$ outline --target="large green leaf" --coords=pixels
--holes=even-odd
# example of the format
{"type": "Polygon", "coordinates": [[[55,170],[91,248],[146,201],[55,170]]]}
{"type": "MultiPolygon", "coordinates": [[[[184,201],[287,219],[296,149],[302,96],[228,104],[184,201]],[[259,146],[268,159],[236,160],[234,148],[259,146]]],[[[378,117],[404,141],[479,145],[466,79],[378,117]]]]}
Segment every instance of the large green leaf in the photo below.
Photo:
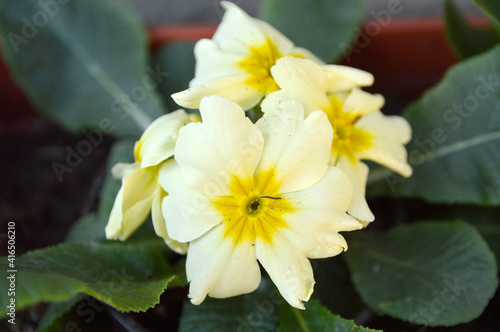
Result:
{"type": "Polygon", "coordinates": [[[170,96],[174,93],[184,90],[188,88],[190,80],[194,77],[195,69],[194,44],[193,42],[183,41],[179,41],[161,47],[154,55],[152,63],[154,67],[158,66],[163,70],[169,73],[168,77],[158,86],[159,90],[168,108],[172,110],[180,108],[173,100],[170,96]]]}
{"type": "Polygon", "coordinates": [[[262,2],[259,17],[268,22],[289,38],[298,46],[309,49],[324,61],[329,62],[336,60],[351,49],[353,40],[356,36],[365,13],[362,0],[339,0],[335,1],[327,0],[266,0],[262,2]]]}
{"type": "Polygon", "coordinates": [[[147,68],[147,41],[145,33],[139,22],[119,1],[113,0],[108,1],[94,0],[52,1],[25,0],[21,1],[0,1],[0,32],[3,39],[2,47],[3,55],[15,80],[39,110],[59,123],[74,131],[90,127],[117,136],[139,136],[151,121],[165,112],[155,88],[167,75],[158,68],[147,68]]]}
{"type": "Polygon", "coordinates": [[[469,59],[451,69],[440,84],[430,90],[415,104],[406,111],[404,115],[412,126],[413,136],[412,142],[407,146],[410,165],[412,165],[414,172],[411,178],[405,180],[382,169],[372,171],[368,180],[368,192],[373,191],[372,186],[378,184],[397,196],[424,198],[431,202],[479,204],[484,205],[500,205],[500,173],[497,168],[500,163],[500,70],[500,45],[485,53],[469,59]]]}
{"type": "MultiPolygon", "coordinates": [[[[8,289],[9,283],[7,276],[15,275],[15,300],[17,310],[24,308],[42,301],[47,302],[56,302],[69,300],[79,293],[84,293],[110,305],[121,311],[143,311],[155,305],[168,284],[179,282],[172,270],[167,265],[163,257],[157,252],[138,247],[125,246],[117,244],[93,245],[78,243],[65,243],[57,246],[33,251],[16,258],[15,265],[16,273],[7,272],[8,268],[6,256],[1,259],[0,286],[4,289],[8,289]]],[[[11,297],[7,292],[2,292],[0,296],[0,317],[5,317],[6,309],[11,297]]]]}
{"type": "Polygon", "coordinates": [[[479,28],[471,27],[464,18],[454,4],[452,0],[446,0],[446,13],[445,17],[447,30],[447,36],[450,43],[460,58],[464,59],[481,53],[491,49],[494,45],[500,41],[499,37],[495,30],[490,28],[479,28]]]}
{"type": "Polygon", "coordinates": [[[347,320],[333,314],[319,303],[319,301],[312,299],[306,305],[306,311],[301,311],[291,307],[286,303],[281,306],[281,324],[278,331],[283,332],[309,332],[318,331],[339,332],[343,332],[347,331],[352,332],[362,332],[377,331],[374,330],[355,325],[353,321],[347,320]]]}
{"type": "Polygon", "coordinates": [[[382,314],[388,314],[401,319],[421,324],[433,326],[442,325],[448,326],[470,321],[480,315],[494,294],[498,284],[496,262],[493,254],[486,243],[475,228],[463,222],[446,222],[424,222],[392,229],[387,235],[378,235],[365,232],[353,235],[350,239],[350,247],[346,255],[347,261],[352,272],[353,281],[365,302],[375,311],[382,314]]]}
{"type": "Polygon", "coordinates": [[[481,7],[484,11],[498,22],[500,22],[500,2],[497,0],[474,0],[475,3],[481,7]]]}
{"type": "Polygon", "coordinates": [[[185,303],[182,317],[181,318],[179,332],[205,332],[212,331],[216,332],[245,331],[258,331],[267,332],[276,331],[279,323],[279,304],[284,301],[276,290],[272,288],[267,280],[262,280],[258,289],[252,293],[231,298],[223,299],[217,299],[207,298],[201,305],[195,306],[188,302],[185,303]]]}

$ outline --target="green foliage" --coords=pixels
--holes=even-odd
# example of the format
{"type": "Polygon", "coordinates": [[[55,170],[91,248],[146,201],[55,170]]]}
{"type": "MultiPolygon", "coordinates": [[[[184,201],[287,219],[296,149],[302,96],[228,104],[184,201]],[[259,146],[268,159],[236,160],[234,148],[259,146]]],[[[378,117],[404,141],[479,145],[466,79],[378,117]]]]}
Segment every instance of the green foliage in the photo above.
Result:
{"type": "Polygon", "coordinates": [[[3,39],[2,52],[13,77],[39,111],[71,130],[76,132],[83,128],[100,128],[107,133],[116,136],[139,136],[150,122],[165,112],[155,88],[160,80],[164,79],[165,73],[147,67],[147,41],[144,31],[135,17],[118,1],[102,1],[98,0],[55,2],[49,3],[36,0],[0,1],[0,33],[3,39]]]}
{"type": "Polygon", "coordinates": [[[446,17],[447,36],[450,43],[459,57],[463,59],[482,53],[490,49],[500,41],[499,37],[495,30],[490,28],[475,28],[470,26],[453,3],[453,0],[447,0],[445,8],[446,8],[446,17]]]}
{"type": "Polygon", "coordinates": [[[500,173],[497,168],[500,162],[500,89],[500,45],[484,54],[471,58],[450,69],[441,83],[427,92],[418,102],[407,109],[404,115],[411,125],[413,133],[413,139],[407,147],[410,164],[415,172],[409,179],[403,179],[381,169],[371,172],[368,182],[369,186],[368,191],[380,193],[392,192],[396,196],[422,198],[430,202],[453,203],[463,203],[483,205],[500,205],[500,173]]]}
{"type": "Polygon", "coordinates": [[[153,62],[152,60],[153,67],[159,66],[164,71],[168,72],[169,74],[163,82],[162,81],[158,88],[168,108],[172,110],[175,110],[180,108],[173,100],[170,96],[174,93],[185,90],[189,87],[190,80],[194,77],[195,69],[194,43],[185,41],[180,41],[168,44],[160,48],[154,55],[153,62]]]}
{"type": "Polygon", "coordinates": [[[67,300],[60,302],[52,303],[45,312],[44,315],[37,328],[38,332],[46,332],[53,331],[62,330],[65,328],[63,326],[59,326],[59,322],[63,320],[63,318],[76,304],[82,300],[86,296],[83,294],[79,294],[67,300]]]}
{"type": "Polygon", "coordinates": [[[490,298],[494,295],[498,282],[495,258],[488,246],[475,228],[463,222],[441,222],[423,222],[391,229],[385,236],[366,232],[355,234],[350,238],[350,247],[346,255],[347,261],[352,272],[352,279],[365,302],[375,311],[382,314],[388,314],[401,319],[432,326],[443,325],[447,326],[469,321],[479,316],[487,305],[490,298]]]}
{"type": "Polygon", "coordinates": [[[205,332],[212,331],[216,332],[235,331],[275,331],[279,323],[279,310],[278,305],[284,301],[276,290],[273,290],[269,283],[263,280],[257,290],[249,294],[226,299],[217,299],[207,298],[201,305],[196,306],[186,301],[180,323],[179,332],[205,332]]]}
{"type": "MultiPolygon", "coordinates": [[[[158,301],[161,294],[170,282],[178,283],[175,275],[165,262],[159,253],[141,248],[116,244],[110,245],[97,245],[78,243],[65,243],[54,247],[32,251],[16,259],[16,267],[19,271],[16,275],[16,309],[19,310],[42,301],[49,302],[66,301],[80,293],[84,293],[110,305],[121,311],[143,311],[155,305],[158,301]]],[[[7,258],[1,259],[0,286],[4,289],[8,289],[7,258]]],[[[1,304],[0,317],[6,316],[5,308],[9,300],[6,292],[2,292],[0,299],[1,304]]]]}
{"type": "Polygon", "coordinates": [[[317,331],[340,332],[350,331],[355,332],[362,332],[377,331],[354,325],[354,321],[347,320],[333,314],[319,303],[319,301],[312,299],[306,305],[306,310],[302,311],[291,307],[286,303],[281,306],[281,323],[278,331],[283,332],[310,332],[317,331]]]}
{"type": "Polygon", "coordinates": [[[311,51],[326,62],[337,60],[349,50],[353,40],[357,35],[364,13],[363,0],[339,0],[335,1],[327,0],[266,0],[262,3],[259,17],[272,25],[290,39],[298,46],[303,47],[311,51]]]}
{"type": "Polygon", "coordinates": [[[500,2],[496,0],[474,0],[474,2],[478,5],[489,15],[498,22],[500,22],[500,2]]]}

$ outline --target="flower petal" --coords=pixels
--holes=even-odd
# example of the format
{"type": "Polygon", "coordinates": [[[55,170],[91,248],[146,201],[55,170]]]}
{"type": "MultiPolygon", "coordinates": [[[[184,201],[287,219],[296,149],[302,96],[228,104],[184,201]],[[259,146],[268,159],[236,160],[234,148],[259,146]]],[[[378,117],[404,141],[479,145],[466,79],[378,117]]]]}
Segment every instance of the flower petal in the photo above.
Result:
{"type": "Polygon", "coordinates": [[[353,194],[351,204],[347,212],[352,216],[362,221],[372,222],[375,218],[366,201],[365,194],[366,183],[369,170],[367,165],[359,161],[351,163],[347,157],[341,156],[338,160],[337,167],[345,173],[351,181],[353,188],[353,194]]]}
{"type": "Polygon", "coordinates": [[[261,30],[268,39],[275,45],[277,49],[280,54],[285,55],[294,50],[294,44],[286,37],[282,33],[266,22],[264,21],[253,18],[254,22],[261,30]]]}
{"type": "Polygon", "coordinates": [[[134,153],[138,161],[140,160],[142,169],[143,168],[156,165],[173,155],[178,132],[181,127],[190,122],[189,115],[183,110],[179,110],[162,116],[157,119],[147,128],[138,142],[136,142],[134,153]]]}
{"type": "Polygon", "coordinates": [[[324,175],[327,169],[333,135],[333,131],[325,113],[321,111],[316,111],[303,120],[303,111],[301,105],[295,102],[283,102],[277,110],[267,113],[256,124],[263,134],[266,144],[257,172],[273,171],[276,183],[280,183],[280,192],[285,193],[305,189],[317,183],[324,175]]]}
{"type": "Polygon", "coordinates": [[[150,211],[152,202],[157,186],[157,175],[150,169],[138,168],[133,172],[124,177],[122,181],[122,186],[116,197],[105,231],[107,239],[113,239],[126,240],[144,221],[150,211]]]}
{"type": "Polygon", "coordinates": [[[210,96],[203,99],[200,106],[200,110],[203,122],[189,124],[182,128],[175,149],[175,157],[181,169],[183,179],[189,187],[207,196],[220,196],[229,195],[231,182],[235,176],[241,179],[247,179],[253,176],[262,152],[264,141],[261,133],[253,123],[248,119],[240,106],[228,99],[218,96],[210,96]]]}
{"type": "Polygon", "coordinates": [[[374,81],[374,77],[371,73],[351,67],[339,65],[324,65],[323,68],[325,75],[326,88],[327,92],[333,92],[353,89],[358,86],[369,86],[373,85],[374,81]]]}
{"type": "Polygon", "coordinates": [[[288,227],[280,230],[300,253],[310,258],[324,258],[334,256],[347,249],[347,244],[343,237],[337,232],[342,231],[350,231],[362,228],[360,222],[345,213],[351,203],[352,187],[350,180],[342,171],[334,167],[329,167],[323,179],[313,186],[307,189],[283,195],[293,207],[293,211],[285,216],[288,227]]]}
{"type": "Polygon", "coordinates": [[[117,179],[122,179],[127,175],[133,172],[139,168],[140,167],[140,163],[122,163],[120,162],[116,164],[111,168],[111,173],[114,178],[117,179]]]}
{"type": "Polygon", "coordinates": [[[266,42],[266,36],[263,32],[258,24],[256,24],[257,19],[252,18],[236,5],[228,1],[222,1],[221,4],[225,9],[226,11],[212,39],[219,45],[222,50],[250,55],[250,48],[256,45],[260,45],[266,42]]]}
{"type": "Polygon", "coordinates": [[[412,174],[412,170],[407,161],[407,152],[404,146],[411,138],[411,127],[405,119],[399,116],[385,116],[379,110],[360,118],[356,125],[357,127],[370,133],[373,137],[373,146],[359,153],[360,158],[372,160],[387,167],[403,176],[408,177],[412,174]]]}
{"type": "Polygon", "coordinates": [[[261,277],[261,273],[255,255],[255,248],[249,241],[245,241],[235,246],[233,241],[224,237],[224,227],[221,225],[213,228],[202,237],[191,242],[188,251],[186,265],[186,270],[188,281],[190,281],[189,296],[193,304],[201,304],[207,295],[217,298],[224,298],[248,293],[253,291],[258,287],[261,277]]]}
{"type": "Polygon", "coordinates": [[[181,176],[180,169],[175,160],[171,159],[166,161],[159,172],[159,182],[161,187],[170,194],[163,199],[161,209],[170,238],[180,242],[189,242],[199,237],[216,225],[221,223],[223,219],[218,212],[209,203],[207,198],[199,193],[192,190],[185,184],[181,176]]]}
{"type": "Polygon", "coordinates": [[[161,205],[162,199],[168,195],[158,184],[158,189],[153,199],[151,210],[152,220],[155,231],[156,234],[164,240],[168,247],[174,251],[179,254],[186,254],[188,246],[188,243],[181,243],[171,239],[167,231],[166,223],[163,217],[161,205]]]}
{"type": "Polygon", "coordinates": [[[381,109],[380,108],[384,105],[385,101],[382,95],[378,94],[371,94],[364,91],[358,88],[354,88],[352,91],[343,102],[342,112],[350,112],[362,115],[374,112],[381,109]]]}
{"type": "Polygon", "coordinates": [[[308,301],[313,291],[313,287],[315,282],[311,265],[307,258],[302,254],[284,237],[280,234],[274,234],[272,245],[256,237],[255,249],[257,258],[269,275],[285,300],[292,306],[299,309],[305,309],[302,301],[308,301]]]}
{"type": "Polygon", "coordinates": [[[277,61],[275,66],[270,69],[273,77],[280,88],[288,93],[277,94],[281,91],[269,94],[262,104],[263,111],[274,108],[279,101],[288,100],[294,100],[299,102],[303,105],[307,115],[316,110],[323,110],[329,107],[330,104],[325,92],[325,81],[323,69],[317,64],[310,60],[297,58],[292,56],[285,56],[277,61]],[[271,101],[273,95],[282,97],[277,100],[271,101]],[[273,106],[265,104],[272,101],[273,106]]]}
{"type": "Polygon", "coordinates": [[[314,54],[308,50],[304,48],[299,47],[295,47],[289,52],[287,54],[295,57],[307,59],[311,60],[320,65],[325,65],[325,63],[314,54]]]}
{"type": "Polygon", "coordinates": [[[208,39],[202,39],[196,43],[194,50],[196,60],[195,75],[194,79],[190,82],[189,86],[192,87],[204,84],[212,80],[227,76],[235,75],[245,73],[238,65],[238,62],[245,58],[245,56],[237,53],[228,52],[220,49],[215,41],[208,39]]]}
{"type": "Polygon", "coordinates": [[[195,109],[200,107],[201,99],[206,96],[217,95],[224,97],[229,98],[241,106],[245,110],[253,107],[259,103],[264,96],[263,93],[249,85],[247,81],[252,74],[246,73],[217,78],[200,86],[192,87],[183,91],[176,93],[171,96],[175,102],[183,107],[195,109]]]}

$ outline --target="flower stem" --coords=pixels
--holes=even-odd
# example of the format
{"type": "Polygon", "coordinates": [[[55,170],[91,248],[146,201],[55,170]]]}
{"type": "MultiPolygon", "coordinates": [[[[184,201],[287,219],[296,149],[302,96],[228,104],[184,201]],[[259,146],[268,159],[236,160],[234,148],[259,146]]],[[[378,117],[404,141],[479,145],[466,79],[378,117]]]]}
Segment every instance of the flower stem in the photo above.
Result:
{"type": "Polygon", "coordinates": [[[310,332],[306,322],[305,321],[301,310],[294,308],[290,308],[293,314],[297,320],[303,332],[310,332]]]}

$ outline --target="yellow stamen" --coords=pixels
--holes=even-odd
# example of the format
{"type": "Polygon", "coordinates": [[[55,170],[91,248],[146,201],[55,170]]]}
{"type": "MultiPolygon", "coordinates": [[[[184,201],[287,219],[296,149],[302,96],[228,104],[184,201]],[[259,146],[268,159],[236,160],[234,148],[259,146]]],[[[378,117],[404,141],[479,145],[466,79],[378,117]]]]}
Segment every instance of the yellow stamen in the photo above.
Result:
{"type": "Polygon", "coordinates": [[[234,177],[231,182],[231,194],[228,196],[220,197],[212,202],[215,208],[220,212],[224,219],[225,237],[229,237],[233,239],[236,244],[248,241],[253,243],[256,237],[270,244],[277,229],[288,227],[283,216],[293,211],[293,206],[283,197],[278,194],[279,184],[274,180],[273,171],[259,173],[252,178],[246,179],[234,177]]]}

